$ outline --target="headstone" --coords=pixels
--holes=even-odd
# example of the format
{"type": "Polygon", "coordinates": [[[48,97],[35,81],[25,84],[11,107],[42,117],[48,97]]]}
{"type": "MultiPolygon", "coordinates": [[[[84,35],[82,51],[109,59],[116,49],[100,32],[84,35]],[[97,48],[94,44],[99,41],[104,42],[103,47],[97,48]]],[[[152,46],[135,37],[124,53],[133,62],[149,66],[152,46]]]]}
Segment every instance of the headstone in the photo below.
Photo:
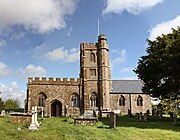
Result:
{"type": "Polygon", "coordinates": [[[143,117],[142,116],[142,112],[140,112],[139,117],[139,121],[142,121],[143,117]]]}
{"type": "Polygon", "coordinates": [[[43,119],[44,115],[44,108],[42,106],[41,111],[41,116],[43,119]]]}
{"type": "Polygon", "coordinates": [[[36,106],[34,107],[35,111],[34,117],[35,123],[37,126],[38,128],[40,125],[37,120],[37,106],[36,106]]]}
{"type": "Polygon", "coordinates": [[[149,108],[146,112],[147,116],[147,120],[149,120],[150,116],[150,111],[149,108]]]}
{"type": "Polygon", "coordinates": [[[131,112],[130,108],[129,110],[128,108],[128,117],[132,117],[131,112]]]}
{"type": "Polygon", "coordinates": [[[162,119],[162,109],[160,107],[158,110],[158,118],[161,119],[162,119]]]}
{"type": "Polygon", "coordinates": [[[136,120],[139,120],[139,113],[136,113],[135,116],[136,120]]]}
{"type": "Polygon", "coordinates": [[[5,110],[2,110],[1,112],[1,116],[5,116],[6,115],[5,110]]]}
{"type": "Polygon", "coordinates": [[[177,116],[175,112],[173,114],[173,118],[174,120],[173,125],[176,125],[177,123],[177,116]]]}
{"type": "Polygon", "coordinates": [[[116,114],[113,112],[111,112],[110,115],[110,128],[115,128],[116,126],[116,114]]]}
{"type": "Polygon", "coordinates": [[[32,107],[32,121],[29,127],[27,128],[30,130],[37,130],[38,128],[36,124],[35,123],[35,107],[32,107]]]}
{"type": "Polygon", "coordinates": [[[148,119],[148,114],[146,113],[144,113],[144,121],[147,121],[148,119]]]}

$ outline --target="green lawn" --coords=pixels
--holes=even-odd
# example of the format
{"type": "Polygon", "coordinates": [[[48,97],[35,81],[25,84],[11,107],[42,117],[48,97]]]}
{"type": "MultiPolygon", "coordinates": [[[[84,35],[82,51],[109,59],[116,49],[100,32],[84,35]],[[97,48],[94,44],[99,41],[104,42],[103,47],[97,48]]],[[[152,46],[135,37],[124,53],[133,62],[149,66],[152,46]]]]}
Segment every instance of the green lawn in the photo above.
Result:
{"type": "Polygon", "coordinates": [[[135,121],[135,118],[128,118],[125,116],[121,116],[117,118],[117,127],[114,129],[110,129],[108,125],[108,118],[103,118],[103,120],[98,122],[98,124],[94,126],[90,126],[74,125],[72,119],[68,122],[65,121],[65,118],[46,118],[43,120],[39,120],[43,123],[38,131],[28,131],[27,128],[28,125],[14,125],[9,123],[9,117],[4,118],[0,117],[0,140],[13,140],[15,139],[20,140],[36,140],[40,139],[47,140],[58,140],[62,139],[73,140],[88,140],[90,139],[95,140],[99,140],[103,139],[104,140],[108,139],[113,140],[111,139],[118,140],[180,140],[180,120],[178,120],[179,125],[175,126],[172,125],[172,120],[165,118],[162,120],[151,119],[150,121],[146,122],[139,122],[135,121]],[[21,127],[21,131],[17,131],[17,127],[21,127]]]}

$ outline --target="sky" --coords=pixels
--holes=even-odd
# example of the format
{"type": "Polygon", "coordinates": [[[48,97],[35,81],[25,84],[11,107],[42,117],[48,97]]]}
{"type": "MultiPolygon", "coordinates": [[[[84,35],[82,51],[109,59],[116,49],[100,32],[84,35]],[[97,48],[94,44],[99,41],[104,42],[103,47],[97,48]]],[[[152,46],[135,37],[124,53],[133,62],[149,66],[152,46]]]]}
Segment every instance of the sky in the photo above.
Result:
{"type": "Polygon", "coordinates": [[[99,34],[106,34],[106,35],[109,46],[109,54],[111,69],[111,75],[112,79],[137,79],[137,77],[132,70],[137,67],[138,60],[141,56],[146,54],[146,49],[148,46],[146,39],[155,40],[157,36],[164,34],[170,33],[172,28],[176,29],[180,24],[180,0],[94,0],[12,0],[0,0],[0,93],[1,91],[0,97],[4,100],[12,98],[19,101],[22,107],[25,98],[26,98],[27,81],[28,77],[78,78],[79,74],[79,47],[82,42],[92,43],[97,43],[98,31],[98,18],[99,20],[99,34]]]}

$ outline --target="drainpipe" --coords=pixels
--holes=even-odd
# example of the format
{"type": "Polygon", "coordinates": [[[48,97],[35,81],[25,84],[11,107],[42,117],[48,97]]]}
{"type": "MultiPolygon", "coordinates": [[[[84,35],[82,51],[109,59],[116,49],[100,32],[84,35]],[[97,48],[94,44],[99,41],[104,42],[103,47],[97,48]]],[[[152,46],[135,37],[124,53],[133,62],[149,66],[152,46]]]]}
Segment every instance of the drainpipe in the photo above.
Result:
{"type": "Polygon", "coordinates": [[[129,94],[130,107],[129,110],[130,110],[129,114],[130,112],[130,117],[132,112],[131,99],[131,94],[129,94]]]}

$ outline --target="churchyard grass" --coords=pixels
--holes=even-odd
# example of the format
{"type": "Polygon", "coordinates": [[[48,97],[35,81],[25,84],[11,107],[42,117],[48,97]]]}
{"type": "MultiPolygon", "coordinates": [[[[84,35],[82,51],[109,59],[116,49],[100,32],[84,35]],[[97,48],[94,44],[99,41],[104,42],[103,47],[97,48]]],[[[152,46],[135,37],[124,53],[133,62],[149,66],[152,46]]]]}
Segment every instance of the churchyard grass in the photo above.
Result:
{"type": "Polygon", "coordinates": [[[163,118],[162,120],[152,119],[147,122],[143,122],[136,121],[134,117],[129,119],[127,116],[118,116],[117,121],[117,127],[114,129],[110,129],[108,123],[108,118],[104,118],[95,125],[94,126],[90,126],[74,125],[72,117],[67,123],[65,117],[57,118],[48,118],[40,119],[41,123],[42,123],[40,129],[36,131],[28,131],[28,125],[20,124],[10,124],[10,119],[7,115],[7,117],[0,117],[0,140],[47,140],[65,140],[63,139],[70,140],[99,140],[103,139],[104,140],[108,139],[121,140],[180,140],[180,118],[178,121],[178,125],[174,126],[172,124],[172,120],[168,118],[163,118]],[[17,130],[17,128],[21,128],[21,130],[17,130]]]}

